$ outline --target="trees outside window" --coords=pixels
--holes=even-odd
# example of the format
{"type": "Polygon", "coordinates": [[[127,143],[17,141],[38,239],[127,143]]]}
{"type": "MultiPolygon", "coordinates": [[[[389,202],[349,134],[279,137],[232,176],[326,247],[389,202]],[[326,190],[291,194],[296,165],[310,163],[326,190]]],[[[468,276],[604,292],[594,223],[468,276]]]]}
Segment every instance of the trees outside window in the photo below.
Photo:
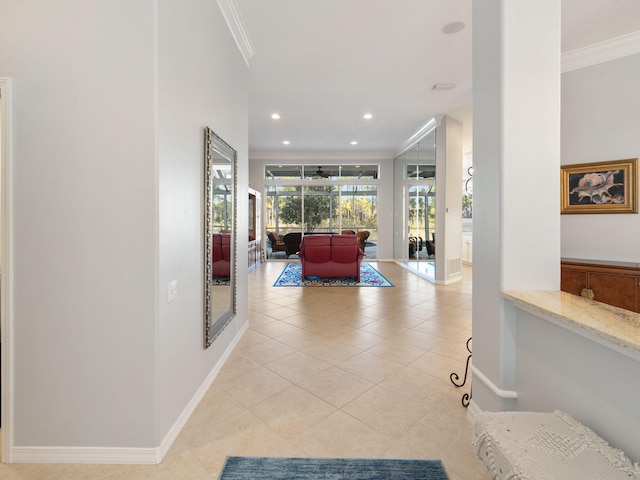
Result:
{"type": "Polygon", "coordinates": [[[304,223],[304,231],[307,233],[313,233],[319,225],[331,230],[333,207],[333,187],[305,187],[304,204],[304,210],[302,206],[303,200],[301,196],[294,197],[292,196],[282,200],[280,210],[280,219],[287,224],[293,224],[300,225],[304,223]]]}

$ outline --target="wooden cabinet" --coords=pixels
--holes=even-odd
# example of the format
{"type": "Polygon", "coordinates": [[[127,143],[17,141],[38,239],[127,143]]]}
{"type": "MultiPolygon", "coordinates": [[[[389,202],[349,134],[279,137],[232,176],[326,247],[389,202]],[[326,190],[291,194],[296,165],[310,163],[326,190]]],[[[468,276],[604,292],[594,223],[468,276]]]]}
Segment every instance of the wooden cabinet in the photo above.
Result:
{"type": "Polygon", "coordinates": [[[591,298],[597,301],[640,313],[640,265],[629,263],[613,263],[572,260],[562,260],[561,265],[561,290],[566,292],[591,298]]]}
{"type": "Polygon", "coordinates": [[[260,240],[253,240],[248,243],[248,266],[250,271],[256,268],[261,264],[262,260],[262,246],[260,240]]]}
{"type": "Polygon", "coordinates": [[[248,199],[248,211],[249,215],[248,220],[248,261],[249,271],[251,271],[259,266],[263,259],[263,248],[261,238],[261,221],[260,223],[262,205],[261,204],[261,194],[255,190],[250,188],[248,199]]]}

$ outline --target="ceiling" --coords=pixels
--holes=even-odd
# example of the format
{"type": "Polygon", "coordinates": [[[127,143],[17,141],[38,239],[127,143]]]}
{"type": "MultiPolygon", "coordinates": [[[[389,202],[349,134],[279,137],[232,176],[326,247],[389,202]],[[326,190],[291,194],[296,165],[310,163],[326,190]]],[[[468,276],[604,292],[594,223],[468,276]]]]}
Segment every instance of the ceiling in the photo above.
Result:
{"type": "MultiPolygon", "coordinates": [[[[252,154],[296,155],[312,157],[338,153],[342,155],[395,154],[419,128],[436,115],[447,114],[464,122],[465,152],[471,150],[471,0],[235,0],[254,51],[249,70],[249,147],[252,154]],[[463,22],[466,27],[456,33],[445,33],[443,29],[454,22],[463,22]],[[432,89],[435,84],[454,84],[453,89],[432,89]],[[270,119],[273,112],[281,115],[279,120],[270,119]],[[369,112],[373,117],[367,120],[362,117],[369,112]]],[[[640,0],[562,0],[562,51],[566,52],[640,30],[640,0]]]]}

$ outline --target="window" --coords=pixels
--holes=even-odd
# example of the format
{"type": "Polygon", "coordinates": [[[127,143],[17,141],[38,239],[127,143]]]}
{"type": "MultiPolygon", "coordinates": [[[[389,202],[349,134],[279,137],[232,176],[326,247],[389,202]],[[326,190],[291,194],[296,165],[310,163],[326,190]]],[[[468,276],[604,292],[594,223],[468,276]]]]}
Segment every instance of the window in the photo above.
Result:
{"type": "Polygon", "coordinates": [[[318,233],[340,233],[346,229],[355,233],[364,231],[369,232],[366,251],[367,259],[376,258],[377,224],[377,184],[379,165],[352,164],[354,165],[265,165],[266,200],[266,230],[278,233],[281,237],[291,232],[318,233]]]}

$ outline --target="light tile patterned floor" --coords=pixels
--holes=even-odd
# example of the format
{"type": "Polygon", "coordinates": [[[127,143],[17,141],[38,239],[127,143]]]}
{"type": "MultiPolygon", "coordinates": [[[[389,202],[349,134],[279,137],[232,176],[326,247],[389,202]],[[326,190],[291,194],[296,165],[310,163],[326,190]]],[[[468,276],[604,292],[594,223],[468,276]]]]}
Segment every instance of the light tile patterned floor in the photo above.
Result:
{"type": "Polygon", "coordinates": [[[396,286],[392,288],[324,287],[272,287],[285,262],[268,262],[249,274],[250,327],[160,466],[42,465],[0,465],[2,480],[51,479],[216,479],[227,455],[417,458],[441,458],[452,480],[489,480],[486,468],[472,454],[471,429],[459,399],[468,388],[457,389],[448,381],[450,372],[462,373],[466,359],[465,341],[471,334],[471,269],[465,266],[463,282],[448,286],[437,286],[390,262],[373,263],[396,286]]]}

